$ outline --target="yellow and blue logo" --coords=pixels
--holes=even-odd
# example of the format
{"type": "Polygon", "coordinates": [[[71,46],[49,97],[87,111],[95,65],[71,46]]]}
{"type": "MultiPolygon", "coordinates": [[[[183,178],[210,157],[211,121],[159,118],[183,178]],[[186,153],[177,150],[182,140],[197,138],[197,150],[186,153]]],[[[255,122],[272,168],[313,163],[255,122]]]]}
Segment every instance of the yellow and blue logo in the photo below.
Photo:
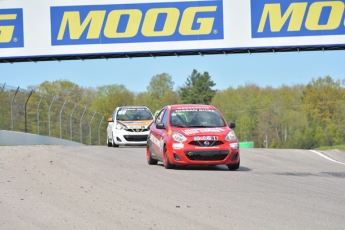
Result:
{"type": "Polygon", "coordinates": [[[277,37],[304,36],[340,35],[345,35],[345,0],[321,0],[259,0],[251,0],[252,32],[252,38],[277,37]]]}
{"type": "Polygon", "coordinates": [[[23,13],[22,9],[0,9],[0,48],[14,48],[23,47],[24,45],[23,24],[23,13]]]}
{"type": "Polygon", "coordinates": [[[51,7],[51,34],[53,46],[64,45],[93,44],[134,43],[152,42],[175,41],[209,40],[224,39],[223,16],[223,4],[222,0],[210,0],[208,1],[176,2],[160,3],[125,4],[107,5],[81,6],[67,6],[51,7]]]}

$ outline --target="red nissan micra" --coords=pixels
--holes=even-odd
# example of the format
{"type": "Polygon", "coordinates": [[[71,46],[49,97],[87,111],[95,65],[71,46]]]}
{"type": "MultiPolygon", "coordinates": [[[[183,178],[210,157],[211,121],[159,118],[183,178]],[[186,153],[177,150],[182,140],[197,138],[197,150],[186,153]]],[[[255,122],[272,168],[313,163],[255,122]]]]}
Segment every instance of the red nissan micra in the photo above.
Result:
{"type": "Polygon", "coordinates": [[[235,128],[235,123],[226,124],[224,117],[221,114],[214,106],[208,105],[183,104],[179,105],[172,105],[164,107],[155,118],[155,122],[151,127],[148,137],[146,154],[147,156],[147,161],[149,165],[155,165],[159,161],[163,161],[165,169],[171,169],[178,165],[218,165],[222,164],[227,166],[230,170],[237,170],[240,165],[240,160],[239,143],[237,137],[232,129],[235,128]]]}

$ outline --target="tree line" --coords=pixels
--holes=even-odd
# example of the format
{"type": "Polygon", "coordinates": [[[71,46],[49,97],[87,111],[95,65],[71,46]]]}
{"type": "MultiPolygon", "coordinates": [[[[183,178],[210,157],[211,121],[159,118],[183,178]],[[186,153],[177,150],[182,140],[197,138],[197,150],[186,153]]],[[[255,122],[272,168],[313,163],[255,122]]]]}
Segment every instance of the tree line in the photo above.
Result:
{"type": "MultiPolygon", "coordinates": [[[[135,93],[121,84],[113,84],[101,86],[94,88],[84,88],[68,80],[46,81],[39,85],[27,87],[30,90],[34,90],[36,94],[60,98],[76,104],[81,107],[87,107],[89,111],[94,111],[108,118],[117,106],[134,105],[146,105],[153,113],[166,105],[187,103],[196,104],[210,104],[218,108],[228,122],[236,122],[235,132],[240,141],[254,141],[254,146],[259,148],[266,147],[265,139],[269,148],[292,148],[311,149],[322,146],[331,146],[345,143],[345,95],[344,80],[334,80],[329,76],[313,79],[306,85],[299,84],[291,86],[282,85],[279,89],[268,86],[263,88],[250,83],[235,88],[231,87],[224,90],[217,90],[208,72],[200,73],[195,70],[188,76],[183,86],[174,87],[173,77],[166,73],[158,74],[152,77],[144,92],[135,93]]],[[[36,96],[29,100],[32,105],[36,105],[41,97],[36,96]]],[[[71,107],[66,109],[71,111],[71,107]]]]}

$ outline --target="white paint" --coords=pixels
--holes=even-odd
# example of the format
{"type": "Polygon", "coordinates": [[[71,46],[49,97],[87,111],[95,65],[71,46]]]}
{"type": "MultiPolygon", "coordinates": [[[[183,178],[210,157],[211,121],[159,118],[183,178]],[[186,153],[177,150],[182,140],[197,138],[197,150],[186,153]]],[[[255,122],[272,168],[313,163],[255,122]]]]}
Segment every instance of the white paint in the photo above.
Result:
{"type": "Polygon", "coordinates": [[[324,158],[333,162],[334,162],[345,165],[345,163],[337,161],[329,157],[325,156],[325,155],[314,150],[309,150],[314,153],[315,153],[324,158]]]}
{"type": "Polygon", "coordinates": [[[184,148],[184,144],[182,143],[173,143],[172,146],[174,149],[180,149],[184,148]]]}

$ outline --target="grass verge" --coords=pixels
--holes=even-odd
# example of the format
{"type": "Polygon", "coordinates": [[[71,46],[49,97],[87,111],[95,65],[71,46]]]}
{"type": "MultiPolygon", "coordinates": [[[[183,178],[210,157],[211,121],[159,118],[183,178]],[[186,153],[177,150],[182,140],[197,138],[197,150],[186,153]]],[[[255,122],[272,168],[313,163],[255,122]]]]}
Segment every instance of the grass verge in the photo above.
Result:
{"type": "Polygon", "coordinates": [[[345,145],[337,145],[333,146],[322,146],[318,148],[315,149],[317,150],[327,150],[338,149],[344,151],[345,151],[345,145]]]}

